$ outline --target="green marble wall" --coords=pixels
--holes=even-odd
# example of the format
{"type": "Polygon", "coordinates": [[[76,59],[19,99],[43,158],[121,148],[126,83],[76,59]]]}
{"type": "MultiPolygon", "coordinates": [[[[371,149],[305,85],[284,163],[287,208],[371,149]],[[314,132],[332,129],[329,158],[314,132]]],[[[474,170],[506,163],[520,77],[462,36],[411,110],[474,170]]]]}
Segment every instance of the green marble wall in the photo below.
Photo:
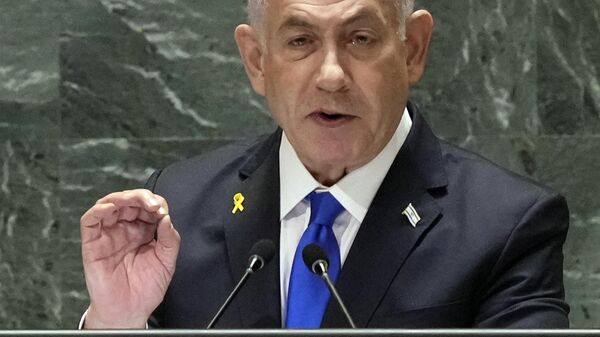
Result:
{"type": "MultiPolygon", "coordinates": [[[[243,1],[143,0],[2,0],[0,10],[0,329],[74,328],[88,301],[81,270],[78,218],[97,198],[110,191],[140,186],[155,168],[214,148],[237,139],[265,132],[273,127],[264,104],[249,88],[232,37],[233,27],[244,20],[243,1]]],[[[600,238],[600,202],[595,193],[600,188],[600,22],[600,0],[421,0],[419,5],[430,9],[437,21],[428,72],[419,87],[414,89],[413,99],[421,105],[438,134],[451,141],[477,151],[507,167],[541,181],[563,192],[570,202],[572,224],[566,247],[565,277],[573,327],[600,327],[600,263],[597,258],[600,238]]]]}

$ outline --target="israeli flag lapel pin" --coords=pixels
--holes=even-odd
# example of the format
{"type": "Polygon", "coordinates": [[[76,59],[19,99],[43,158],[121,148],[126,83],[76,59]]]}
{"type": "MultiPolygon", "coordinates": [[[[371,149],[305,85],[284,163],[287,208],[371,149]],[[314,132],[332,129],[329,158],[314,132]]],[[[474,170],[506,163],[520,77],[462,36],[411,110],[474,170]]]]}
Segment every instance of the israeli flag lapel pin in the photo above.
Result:
{"type": "Polygon", "coordinates": [[[421,221],[421,217],[420,216],[412,204],[411,202],[401,214],[405,215],[413,227],[416,228],[416,225],[421,221]]]}

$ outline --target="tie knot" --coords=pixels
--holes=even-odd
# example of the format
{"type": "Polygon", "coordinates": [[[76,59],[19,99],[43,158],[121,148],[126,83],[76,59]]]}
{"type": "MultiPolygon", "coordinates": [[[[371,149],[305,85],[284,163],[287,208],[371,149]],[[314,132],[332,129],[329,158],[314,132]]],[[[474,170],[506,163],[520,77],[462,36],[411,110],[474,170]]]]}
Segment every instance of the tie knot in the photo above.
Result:
{"type": "Polygon", "coordinates": [[[319,224],[321,225],[332,226],[335,219],[344,209],[342,205],[335,199],[335,197],[328,192],[324,192],[320,193],[312,192],[309,196],[311,204],[311,215],[310,224],[319,224]]]}

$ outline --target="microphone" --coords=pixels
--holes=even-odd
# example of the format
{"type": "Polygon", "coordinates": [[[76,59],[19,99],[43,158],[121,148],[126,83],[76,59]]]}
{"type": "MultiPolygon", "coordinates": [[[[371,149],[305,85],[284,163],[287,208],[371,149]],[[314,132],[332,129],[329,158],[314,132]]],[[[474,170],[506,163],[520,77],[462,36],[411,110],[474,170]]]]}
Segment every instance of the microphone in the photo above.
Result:
{"type": "Polygon", "coordinates": [[[309,270],[323,279],[327,285],[331,293],[338,303],[352,328],[357,328],[348,310],[344,304],[333,283],[328,274],[329,260],[325,251],[318,245],[314,243],[311,243],[304,248],[302,254],[304,261],[309,270]]]}
{"type": "Polygon", "coordinates": [[[247,267],[244,274],[233,290],[208,325],[206,329],[212,329],[223,314],[226,309],[230,304],[239,291],[247,281],[250,275],[262,269],[265,265],[271,261],[275,253],[275,245],[272,240],[262,239],[255,243],[250,250],[249,255],[250,255],[247,267]]]}

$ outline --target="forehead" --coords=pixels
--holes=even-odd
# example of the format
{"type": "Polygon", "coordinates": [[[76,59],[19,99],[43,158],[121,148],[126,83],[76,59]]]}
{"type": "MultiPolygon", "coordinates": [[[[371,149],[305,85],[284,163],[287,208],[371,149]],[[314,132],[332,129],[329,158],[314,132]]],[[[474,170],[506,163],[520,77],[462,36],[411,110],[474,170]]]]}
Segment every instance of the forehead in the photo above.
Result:
{"type": "Polygon", "coordinates": [[[309,21],[321,21],[330,23],[339,21],[342,22],[347,19],[359,16],[372,16],[391,26],[392,20],[396,19],[396,12],[392,0],[270,0],[267,8],[266,17],[268,23],[273,29],[292,18],[296,19],[298,18],[309,21]]]}

